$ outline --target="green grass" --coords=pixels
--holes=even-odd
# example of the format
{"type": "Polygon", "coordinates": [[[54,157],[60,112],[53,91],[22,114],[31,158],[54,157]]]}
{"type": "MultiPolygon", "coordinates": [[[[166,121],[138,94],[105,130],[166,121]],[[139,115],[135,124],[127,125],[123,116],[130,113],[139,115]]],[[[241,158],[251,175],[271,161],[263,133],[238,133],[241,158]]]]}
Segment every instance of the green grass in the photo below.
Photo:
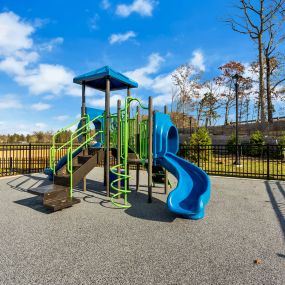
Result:
{"type": "Polygon", "coordinates": [[[218,157],[212,156],[209,160],[205,161],[200,161],[199,166],[208,173],[211,174],[223,175],[228,176],[247,177],[277,179],[285,179],[285,164],[280,160],[269,160],[269,166],[266,160],[250,157],[241,157],[240,161],[241,165],[238,167],[234,164],[235,160],[232,156],[228,157],[218,157]]]}

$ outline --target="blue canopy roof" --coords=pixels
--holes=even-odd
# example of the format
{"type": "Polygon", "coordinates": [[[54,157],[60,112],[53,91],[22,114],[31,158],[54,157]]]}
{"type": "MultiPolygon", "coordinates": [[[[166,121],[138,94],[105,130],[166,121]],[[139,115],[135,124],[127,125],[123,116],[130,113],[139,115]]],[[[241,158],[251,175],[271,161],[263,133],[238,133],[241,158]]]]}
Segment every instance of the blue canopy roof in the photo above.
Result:
{"type": "Polygon", "coordinates": [[[84,74],[76,77],[73,80],[74,83],[83,85],[81,84],[85,81],[85,85],[98,90],[105,91],[106,87],[106,79],[109,78],[110,80],[110,91],[117,90],[131,88],[136,88],[138,87],[138,83],[130,79],[124,75],[120,73],[115,71],[108,66],[104,66],[104,67],[98,69],[84,74]]]}

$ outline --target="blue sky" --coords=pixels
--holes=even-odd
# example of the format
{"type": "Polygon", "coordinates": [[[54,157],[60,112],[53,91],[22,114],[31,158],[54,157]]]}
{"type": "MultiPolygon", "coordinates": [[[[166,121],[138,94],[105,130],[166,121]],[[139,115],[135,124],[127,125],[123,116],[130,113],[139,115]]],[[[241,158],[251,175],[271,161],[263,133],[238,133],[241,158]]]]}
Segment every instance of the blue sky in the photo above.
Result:
{"type": "MultiPolygon", "coordinates": [[[[24,0],[26,1],[2,0],[0,8],[0,133],[8,133],[15,132],[26,133],[38,130],[55,130],[73,121],[80,112],[80,89],[72,83],[72,78],[76,75],[107,65],[132,77],[138,81],[140,87],[134,94],[143,99],[150,95],[154,96],[157,108],[169,102],[171,87],[171,73],[181,64],[189,62],[204,71],[204,79],[218,75],[218,67],[229,60],[236,60],[246,63],[255,59],[255,51],[251,42],[244,36],[233,32],[222,20],[234,11],[229,0],[211,1],[195,1],[183,0],[179,1],[125,0],[113,1],[109,0],[61,1],[56,0],[42,1],[24,0]]],[[[87,105],[103,107],[103,94],[89,89],[87,105]]],[[[111,101],[114,106],[116,99],[123,98],[123,93],[114,93],[111,101]]]]}

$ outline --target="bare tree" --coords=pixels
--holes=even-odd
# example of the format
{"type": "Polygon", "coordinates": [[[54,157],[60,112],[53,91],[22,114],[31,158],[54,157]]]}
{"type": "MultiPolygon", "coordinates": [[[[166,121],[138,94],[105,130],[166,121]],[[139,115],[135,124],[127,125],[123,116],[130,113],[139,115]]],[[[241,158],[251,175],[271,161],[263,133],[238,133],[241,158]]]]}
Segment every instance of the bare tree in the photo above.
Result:
{"type": "Polygon", "coordinates": [[[283,7],[285,0],[258,0],[254,1],[250,0],[239,0],[240,4],[236,8],[240,11],[241,15],[236,19],[231,18],[226,21],[230,23],[233,30],[242,34],[248,35],[258,46],[259,79],[259,97],[261,117],[261,121],[263,124],[266,120],[265,105],[265,96],[264,73],[264,58],[263,54],[264,50],[264,35],[268,30],[270,26],[270,22],[275,16],[279,12],[283,11],[283,7]]]}
{"type": "Polygon", "coordinates": [[[274,107],[272,101],[273,100],[272,96],[273,94],[277,95],[275,91],[280,84],[285,81],[285,77],[284,72],[280,74],[280,70],[283,71],[284,59],[284,55],[279,51],[279,47],[285,39],[285,33],[281,33],[285,19],[284,10],[281,9],[280,13],[277,13],[274,18],[270,19],[268,23],[268,28],[266,34],[267,37],[265,46],[264,47],[264,53],[266,68],[266,92],[267,104],[268,122],[273,123],[273,113],[274,107]]]}
{"type": "Polygon", "coordinates": [[[184,128],[184,122],[185,114],[193,108],[193,99],[195,98],[197,91],[199,87],[199,81],[201,77],[201,74],[197,72],[193,66],[189,64],[183,64],[176,69],[172,74],[173,84],[178,88],[177,101],[177,111],[183,112],[183,130],[184,128]]]}
{"type": "Polygon", "coordinates": [[[220,86],[216,84],[216,83],[215,79],[207,81],[203,84],[203,90],[207,92],[205,93],[204,93],[199,105],[200,109],[199,111],[200,111],[199,117],[204,117],[205,121],[205,127],[211,126],[220,116],[218,112],[218,108],[219,109],[221,105],[220,94],[219,92],[220,86]]]}
{"type": "Polygon", "coordinates": [[[223,100],[223,105],[225,108],[225,117],[224,124],[227,125],[229,124],[229,114],[230,110],[234,104],[235,103],[234,82],[233,75],[237,74],[242,77],[245,68],[243,64],[234,61],[230,61],[219,68],[222,73],[219,77],[216,78],[216,84],[221,87],[220,93],[221,97],[222,102],[223,100]]]}
{"type": "Polygon", "coordinates": [[[172,86],[171,91],[171,114],[174,110],[174,106],[176,99],[177,101],[178,91],[177,86],[172,86]]]}

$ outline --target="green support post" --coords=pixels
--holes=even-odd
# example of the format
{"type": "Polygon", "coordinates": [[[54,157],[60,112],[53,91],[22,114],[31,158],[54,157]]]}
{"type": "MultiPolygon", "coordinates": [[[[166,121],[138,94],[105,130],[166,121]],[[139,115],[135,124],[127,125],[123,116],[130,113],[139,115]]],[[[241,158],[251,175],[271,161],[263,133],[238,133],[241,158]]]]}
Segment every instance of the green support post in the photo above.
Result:
{"type": "MultiPolygon", "coordinates": [[[[137,107],[137,113],[136,136],[136,144],[137,150],[136,148],[137,153],[141,153],[139,152],[140,132],[139,133],[140,126],[140,109],[138,105],[137,107]]],[[[136,165],[136,192],[138,192],[139,188],[140,169],[140,165],[138,162],[136,165]]]]}
{"type": "Polygon", "coordinates": [[[152,203],[152,167],[153,163],[152,158],[152,143],[153,121],[153,114],[152,97],[149,97],[149,104],[148,123],[148,202],[151,203],[152,203]]]}
{"type": "MultiPolygon", "coordinates": [[[[119,99],[117,102],[117,166],[118,164],[117,173],[120,174],[121,172],[121,166],[120,168],[121,162],[121,102],[119,99]]],[[[119,181],[117,182],[118,190],[120,193],[121,185],[121,181],[119,181]]],[[[120,196],[119,197],[120,199],[120,196]]]]}

